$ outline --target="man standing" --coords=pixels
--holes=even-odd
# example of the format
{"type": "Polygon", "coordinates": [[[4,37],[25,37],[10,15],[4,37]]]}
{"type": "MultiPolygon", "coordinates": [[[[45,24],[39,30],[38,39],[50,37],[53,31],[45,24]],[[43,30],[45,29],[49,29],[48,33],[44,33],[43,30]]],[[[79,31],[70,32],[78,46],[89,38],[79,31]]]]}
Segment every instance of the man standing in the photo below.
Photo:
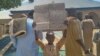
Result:
{"type": "MultiPolygon", "coordinates": [[[[34,30],[34,27],[32,27],[32,24],[33,24],[33,12],[31,12],[28,14],[28,17],[27,17],[27,22],[26,22],[27,24],[26,24],[26,34],[21,33],[21,34],[17,34],[17,35],[11,35],[11,39],[12,39],[16,48],[16,56],[38,56],[38,49],[39,47],[37,46],[37,44],[35,43],[35,30],[34,30]],[[23,34],[23,35],[22,34],[23,34]],[[20,35],[20,36],[19,35],[20,35]],[[17,39],[17,40],[16,40],[17,39]]],[[[42,33],[40,33],[42,35],[42,33]]],[[[22,23],[20,22],[20,23],[22,23]]],[[[10,28],[11,29],[11,28],[10,28]]]]}
{"type": "Polygon", "coordinates": [[[84,20],[82,20],[82,23],[83,35],[84,42],[86,49],[89,49],[91,53],[93,50],[93,44],[92,40],[93,34],[93,29],[95,26],[94,22],[93,21],[89,15],[86,15],[84,20]]]}
{"type": "Polygon", "coordinates": [[[80,40],[78,41],[82,43],[82,34],[81,29],[82,31],[81,25],[79,19],[78,19],[75,17],[69,16],[71,17],[66,18],[68,19],[68,22],[67,31],[66,38],[67,36],[65,44],[66,56],[84,56],[82,54],[82,50],[80,45],[79,44],[77,40],[80,40]]]}

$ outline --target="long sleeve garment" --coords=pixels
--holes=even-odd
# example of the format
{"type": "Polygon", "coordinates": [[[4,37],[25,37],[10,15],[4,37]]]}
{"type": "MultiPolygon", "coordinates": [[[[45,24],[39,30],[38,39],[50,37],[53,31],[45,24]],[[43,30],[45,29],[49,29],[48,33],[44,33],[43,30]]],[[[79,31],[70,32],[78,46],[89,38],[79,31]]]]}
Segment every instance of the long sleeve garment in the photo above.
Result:
{"type": "Polygon", "coordinates": [[[81,22],[77,19],[71,18],[73,19],[69,18],[68,19],[68,23],[67,32],[66,36],[67,34],[65,45],[66,56],[84,56],[82,55],[82,51],[81,47],[77,42],[78,39],[82,39],[82,34],[81,29],[82,31],[80,23],[81,22]]]}
{"type": "Polygon", "coordinates": [[[87,49],[94,47],[93,46],[92,37],[93,39],[93,28],[95,27],[94,23],[92,19],[86,19],[82,21],[83,34],[84,42],[87,49]]]}
{"type": "MultiPolygon", "coordinates": [[[[16,47],[17,51],[16,52],[16,56],[38,56],[38,46],[35,41],[35,32],[32,26],[33,20],[28,18],[27,21],[26,32],[27,33],[21,36],[18,36],[17,39],[17,41],[15,40],[16,38],[14,37],[12,37],[14,44],[16,47]],[[14,39],[14,38],[15,38],[15,39],[14,39]]],[[[42,37],[42,34],[41,35],[42,37]]]]}

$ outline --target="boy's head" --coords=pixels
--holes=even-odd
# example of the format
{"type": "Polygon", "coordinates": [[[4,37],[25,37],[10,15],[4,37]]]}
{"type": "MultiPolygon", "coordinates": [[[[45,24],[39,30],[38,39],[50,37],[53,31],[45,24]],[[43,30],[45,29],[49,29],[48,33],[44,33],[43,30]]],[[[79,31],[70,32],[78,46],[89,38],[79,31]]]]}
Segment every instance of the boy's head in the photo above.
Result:
{"type": "Polygon", "coordinates": [[[46,34],[46,38],[49,44],[53,44],[53,43],[55,39],[54,32],[52,31],[48,31],[46,34]]]}

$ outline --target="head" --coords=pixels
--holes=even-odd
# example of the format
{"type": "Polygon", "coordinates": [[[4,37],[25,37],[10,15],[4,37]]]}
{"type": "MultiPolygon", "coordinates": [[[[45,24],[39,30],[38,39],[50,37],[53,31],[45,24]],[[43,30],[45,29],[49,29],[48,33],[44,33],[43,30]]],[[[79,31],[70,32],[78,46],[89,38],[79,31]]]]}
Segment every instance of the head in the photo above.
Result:
{"type": "Polygon", "coordinates": [[[98,18],[99,17],[97,13],[93,12],[90,12],[87,14],[91,16],[91,19],[98,18]]]}
{"type": "Polygon", "coordinates": [[[46,34],[46,39],[48,42],[48,44],[53,44],[53,43],[55,39],[54,32],[50,31],[49,30],[46,34]]]}
{"type": "Polygon", "coordinates": [[[91,19],[91,16],[89,15],[85,15],[85,19],[91,19]]]}
{"type": "Polygon", "coordinates": [[[28,17],[33,19],[33,10],[28,13],[28,17]]]}
{"type": "Polygon", "coordinates": [[[71,16],[66,19],[70,20],[74,20],[79,18],[71,16]]]}
{"type": "Polygon", "coordinates": [[[64,25],[68,26],[68,20],[65,20],[64,23],[64,25]]]}
{"type": "Polygon", "coordinates": [[[76,17],[77,16],[77,12],[76,9],[72,8],[71,9],[67,9],[68,15],[69,18],[71,16],[76,17]]]}
{"type": "Polygon", "coordinates": [[[83,13],[81,12],[77,12],[77,17],[81,22],[83,19],[83,13]]]}

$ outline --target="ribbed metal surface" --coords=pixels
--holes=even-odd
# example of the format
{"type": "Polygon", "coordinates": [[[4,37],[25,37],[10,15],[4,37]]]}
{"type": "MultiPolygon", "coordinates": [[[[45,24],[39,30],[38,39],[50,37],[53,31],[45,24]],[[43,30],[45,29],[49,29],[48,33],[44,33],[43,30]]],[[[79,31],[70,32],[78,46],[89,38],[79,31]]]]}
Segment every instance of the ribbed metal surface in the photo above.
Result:
{"type": "Polygon", "coordinates": [[[38,5],[49,4],[53,2],[56,3],[64,3],[65,5],[66,10],[68,8],[91,8],[100,7],[100,2],[98,2],[90,0],[35,0],[33,4],[32,2],[31,4],[18,7],[19,8],[12,9],[13,11],[26,10],[30,10],[34,9],[34,6],[38,5]]]}
{"type": "Polygon", "coordinates": [[[64,3],[65,4],[65,8],[80,8],[93,7],[100,7],[100,2],[98,2],[90,0],[35,0],[34,2],[35,4],[33,5],[38,5],[51,3],[53,2],[56,3],[64,3]]]}

